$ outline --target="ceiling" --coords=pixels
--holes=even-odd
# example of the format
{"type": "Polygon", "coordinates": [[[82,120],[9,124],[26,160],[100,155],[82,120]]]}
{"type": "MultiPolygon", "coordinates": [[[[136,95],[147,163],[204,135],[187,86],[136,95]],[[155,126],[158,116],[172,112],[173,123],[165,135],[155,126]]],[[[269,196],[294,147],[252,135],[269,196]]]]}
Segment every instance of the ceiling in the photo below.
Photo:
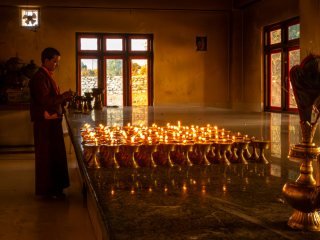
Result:
{"type": "Polygon", "coordinates": [[[105,8],[128,9],[186,9],[218,11],[232,10],[230,9],[234,8],[243,8],[256,2],[261,0],[152,0],[154,1],[146,0],[114,0],[112,1],[104,0],[39,0],[1,0],[0,6],[13,6],[17,7],[22,6],[54,7],[59,7],[64,8],[68,7],[77,8],[105,8]]]}

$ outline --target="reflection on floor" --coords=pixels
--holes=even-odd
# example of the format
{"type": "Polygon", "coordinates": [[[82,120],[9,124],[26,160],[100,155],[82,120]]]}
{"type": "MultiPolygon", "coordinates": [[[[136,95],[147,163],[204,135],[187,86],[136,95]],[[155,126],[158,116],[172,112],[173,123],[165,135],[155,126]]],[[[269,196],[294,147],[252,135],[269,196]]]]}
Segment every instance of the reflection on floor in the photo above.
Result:
{"type": "Polygon", "coordinates": [[[34,153],[24,153],[15,154],[0,154],[0,240],[12,240],[16,239],[23,240],[69,240],[80,239],[93,240],[95,239],[90,220],[88,215],[87,210],[84,206],[81,191],[81,186],[75,163],[74,154],[68,154],[70,179],[71,179],[71,186],[66,192],[67,196],[67,200],[42,200],[34,198],[34,153]]]}
{"type": "MultiPolygon", "coordinates": [[[[272,113],[243,113],[207,108],[160,108],[154,109],[151,115],[143,108],[130,108],[130,115],[123,115],[123,109],[112,108],[106,110],[106,120],[109,125],[119,124],[123,125],[129,122],[133,124],[150,124],[154,122],[160,125],[164,125],[168,122],[175,123],[179,120],[186,125],[197,124],[202,125],[207,124],[216,125],[232,131],[271,141],[270,148],[265,154],[270,163],[266,169],[262,164],[253,169],[251,165],[244,178],[236,168],[242,167],[229,168],[230,176],[234,176],[238,181],[226,182],[226,188],[236,201],[227,198],[223,199],[213,196],[207,196],[203,204],[215,201],[216,216],[212,215],[209,221],[219,219],[222,231],[229,234],[227,239],[237,239],[232,236],[245,236],[241,239],[270,239],[269,236],[274,236],[278,239],[318,239],[320,233],[305,233],[289,229],[286,224],[292,210],[284,201],[281,192],[282,185],[289,180],[294,181],[298,176],[300,163],[291,161],[287,157],[290,145],[300,143],[299,117],[295,115],[272,113]],[[253,196],[246,194],[250,191],[245,187],[250,175],[257,179],[255,183],[250,183],[248,187],[256,185],[256,192],[253,196]],[[270,208],[260,203],[259,196],[263,196],[268,191],[272,192],[270,203],[270,208]],[[223,220],[236,222],[232,228],[225,226],[223,220]],[[268,189],[259,189],[259,182],[269,185],[268,189]],[[246,199],[256,204],[255,206],[247,206],[246,199]],[[259,215],[253,216],[249,209],[254,209],[259,215]],[[272,209],[282,209],[278,212],[273,212],[272,209]],[[252,196],[259,198],[252,200],[252,196]],[[247,213],[241,209],[248,209],[247,213]],[[240,232],[234,235],[234,231],[240,232]],[[237,204],[243,202],[242,206],[237,204]]],[[[94,236],[87,210],[83,206],[81,191],[74,159],[74,154],[69,154],[69,164],[72,186],[67,192],[69,198],[65,201],[39,201],[34,198],[34,154],[1,154],[0,162],[0,239],[46,240],[57,239],[80,239],[93,240],[94,236]]],[[[319,146],[320,136],[318,128],[315,137],[315,143],[319,146]]],[[[318,166],[315,166],[315,176],[319,183],[318,166]]],[[[194,219],[199,223],[208,220],[194,219]]],[[[92,120],[96,117],[92,113],[92,120]]],[[[204,238],[189,238],[193,239],[206,239],[204,238]]],[[[69,146],[67,142],[67,150],[69,146]]]]}

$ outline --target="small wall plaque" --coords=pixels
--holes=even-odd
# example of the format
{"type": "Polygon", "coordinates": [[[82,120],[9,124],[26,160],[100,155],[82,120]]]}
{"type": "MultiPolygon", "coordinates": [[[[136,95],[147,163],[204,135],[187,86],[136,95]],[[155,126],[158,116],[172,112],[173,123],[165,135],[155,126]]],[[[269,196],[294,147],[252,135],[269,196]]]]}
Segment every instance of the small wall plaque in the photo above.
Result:
{"type": "Polygon", "coordinates": [[[205,36],[197,36],[196,39],[196,50],[199,51],[207,51],[207,37],[205,36]]]}

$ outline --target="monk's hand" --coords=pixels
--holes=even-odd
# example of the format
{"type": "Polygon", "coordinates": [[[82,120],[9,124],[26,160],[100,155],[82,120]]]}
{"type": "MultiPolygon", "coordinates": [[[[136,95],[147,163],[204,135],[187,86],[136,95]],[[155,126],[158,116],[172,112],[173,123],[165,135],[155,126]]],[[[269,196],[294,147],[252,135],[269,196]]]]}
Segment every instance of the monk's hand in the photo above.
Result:
{"type": "Polygon", "coordinates": [[[46,120],[57,119],[58,117],[57,113],[50,114],[46,111],[44,111],[44,117],[46,120]]]}

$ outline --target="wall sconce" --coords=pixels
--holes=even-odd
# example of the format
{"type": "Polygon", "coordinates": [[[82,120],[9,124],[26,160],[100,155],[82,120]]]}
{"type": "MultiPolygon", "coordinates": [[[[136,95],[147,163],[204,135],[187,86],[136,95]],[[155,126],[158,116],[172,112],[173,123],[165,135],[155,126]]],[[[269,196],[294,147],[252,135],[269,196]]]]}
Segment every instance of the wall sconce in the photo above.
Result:
{"type": "Polygon", "coordinates": [[[39,8],[21,8],[20,11],[20,22],[22,27],[30,28],[35,29],[39,27],[39,18],[40,12],[39,8]]]}

